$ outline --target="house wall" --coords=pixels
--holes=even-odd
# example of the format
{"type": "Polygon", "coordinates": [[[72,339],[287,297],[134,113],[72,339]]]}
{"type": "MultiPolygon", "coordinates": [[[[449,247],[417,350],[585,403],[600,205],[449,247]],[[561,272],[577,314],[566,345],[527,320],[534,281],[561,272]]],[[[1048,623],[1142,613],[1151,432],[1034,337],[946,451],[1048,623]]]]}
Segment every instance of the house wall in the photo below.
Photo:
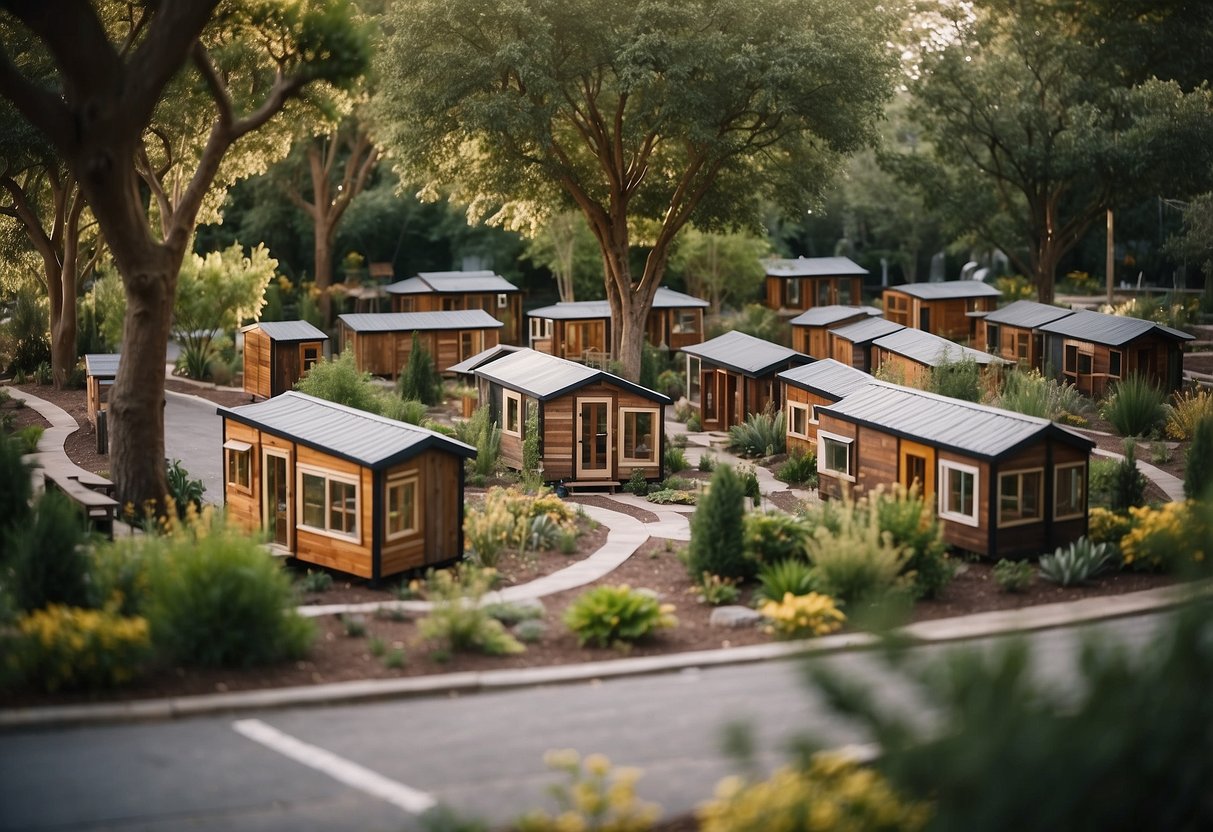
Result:
{"type": "Polygon", "coordinates": [[[226,451],[220,451],[224,458],[222,472],[224,487],[224,513],[228,520],[237,524],[239,528],[251,535],[256,533],[262,528],[261,507],[261,432],[253,427],[225,418],[224,423],[224,441],[233,440],[246,442],[253,446],[250,455],[250,489],[244,489],[227,482],[226,451]]]}
{"type": "Polygon", "coordinates": [[[379,530],[382,540],[380,577],[387,577],[411,569],[443,563],[460,557],[460,529],[462,521],[462,501],[458,485],[462,476],[462,459],[452,454],[431,449],[384,472],[380,478],[381,500],[385,500],[387,480],[396,475],[414,473],[418,476],[419,532],[395,541],[387,541],[385,516],[378,522],[385,527],[379,530]]]}
{"type": "Polygon", "coordinates": [[[984,319],[979,319],[976,324],[974,340],[971,346],[1025,366],[1041,370],[1044,365],[1043,337],[1033,329],[1002,324],[991,324],[984,319]],[[990,330],[992,326],[997,327],[998,334],[997,343],[990,343],[990,330]],[[1027,353],[1021,353],[1021,349],[1025,349],[1027,353]]]}
{"type": "Polygon", "coordinates": [[[923,300],[892,288],[884,291],[884,314],[887,319],[911,328],[922,329],[952,340],[968,340],[973,331],[971,320],[966,313],[970,311],[993,311],[996,307],[997,297],[958,298],[934,300],[923,300]],[[922,315],[925,310],[929,317],[927,328],[922,326],[922,315]]]}
{"type": "Polygon", "coordinates": [[[780,277],[767,275],[765,279],[766,305],[773,310],[786,312],[801,311],[820,306],[859,304],[862,296],[862,278],[858,276],[822,276],[780,277]],[[789,283],[798,282],[800,294],[799,303],[789,300],[789,283]]]}
{"type": "Polygon", "coordinates": [[[786,411],[791,403],[803,404],[809,408],[809,412],[806,417],[806,434],[808,438],[801,438],[790,434],[791,420],[791,413],[785,413],[785,429],[789,431],[786,438],[787,450],[789,454],[796,451],[816,453],[817,431],[818,425],[812,421],[812,407],[817,406],[827,406],[837,401],[789,384],[783,384],[784,409],[786,411]]]}
{"type": "MultiPolygon", "coordinates": [[[[973,466],[978,469],[977,484],[978,526],[971,526],[944,518],[940,520],[943,531],[944,540],[952,547],[987,556],[991,555],[989,544],[989,534],[991,523],[992,487],[993,483],[989,463],[985,462],[951,451],[939,449],[937,453],[936,466],[941,461],[951,461],[973,466]]],[[[938,512],[941,496],[946,486],[937,476],[935,508],[938,512]]]]}
{"type": "Polygon", "coordinates": [[[857,344],[846,339],[835,336],[832,332],[828,334],[829,349],[828,357],[865,372],[869,372],[869,361],[868,357],[869,349],[864,345],[857,344]]]}
{"type": "MultiPolygon", "coordinates": [[[[394,379],[406,365],[411,352],[413,331],[371,332],[354,332],[343,324],[341,340],[343,346],[352,346],[355,354],[355,363],[359,371],[394,379]]],[[[463,330],[438,330],[419,332],[419,341],[429,352],[439,372],[446,373],[449,367],[478,352],[499,345],[498,328],[474,328],[463,330]],[[469,350],[461,351],[461,338],[464,333],[472,333],[472,342],[469,350]]]]}
{"type": "MultiPolygon", "coordinates": [[[[992,470],[991,487],[997,487],[997,477],[1006,472],[1039,468],[1043,470],[1043,508],[1041,520],[1035,522],[1004,526],[998,526],[997,502],[992,494],[988,523],[994,530],[994,552],[997,557],[1033,557],[1054,551],[1058,546],[1067,545],[1085,534],[1087,529],[1087,516],[1071,520],[1057,521],[1052,520],[1055,501],[1054,488],[1054,470],[1057,465],[1078,462],[1089,461],[1089,453],[1067,443],[1042,440],[1012,456],[998,461],[992,470]]],[[[994,556],[988,551],[982,551],[985,555],[994,556]]]]}
{"type": "Polygon", "coordinates": [[[391,310],[395,312],[410,312],[482,309],[504,324],[499,331],[499,338],[502,343],[514,345],[524,345],[523,334],[524,317],[522,313],[522,297],[520,292],[500,293],[506,295],[506,306],[501,308],[498,304],[498,293],[445,293],[429,292],[412,294],[392,294],[391,299],[391,310]]]}
{"type": "Polygon", "coordinates": [[[251,394],[267,398],[272,397],[271,386],[271,353],[269,337],[261,329],[251,329],[244,334],[243,381],[243,389],[251,394]]]}
{"type": "Polygon", "coordinates": [[[881,372],[883,378],[897,379],[899,383],[909,386],[923,388],[930,374],[930,368],[922,364],[897,353],[892,352],[874,344],[871,348],[871,355],[872,373],[881,372]]]}

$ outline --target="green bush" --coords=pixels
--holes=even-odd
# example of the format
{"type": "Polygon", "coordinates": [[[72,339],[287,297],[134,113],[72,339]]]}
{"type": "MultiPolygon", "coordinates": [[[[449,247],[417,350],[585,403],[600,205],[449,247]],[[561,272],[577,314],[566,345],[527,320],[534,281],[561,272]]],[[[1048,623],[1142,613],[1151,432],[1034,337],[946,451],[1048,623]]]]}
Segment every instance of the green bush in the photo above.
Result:
{"type": "Polygon", "coordinates": [[[1147,482],[1145,476],[1136,468],[1135,455],[1135,442],[1131,439],[1126,439],[1124,446],[1124,457],[1114,466],[1110,494],[1110,507],[1115,511],[1124,511],[1144,503],[1144,495],[1147,482]]]}
{"type": "Polygon", "coordinates": [[[85,531],[82,518],[68,498],[54,491],[47,491],[36,501],[32,513],[20,527],[11,528],[4,542],[4,559],[8,574],[3,576],[11,591],[13,601],[20,610],[33,610],[52,604],[80,607],[86,606],[89,598],[88,579],[89,561],[84,549],[85,531]]]}
{"type": "Polygon", "coordinates": [[[747,578],[753,574],[755,563],[744,556],[744,529],[743,484],[731,466],[721,464],[714,473],[708,492],[700,501],[690,523],[691,535],[688,568],[693,580],[705,572],[731,578],[747,578]]]}
{"type": "Polygon", "coordinates": [[[852,507],[839,513],[839,529],[833,532],[825,525],[819,525],[807,544],[809,559],[816,571],[818,591],[850,603],[864,603],[878,601],[900,587],[899,577],[907,561],[907,552],[893,542],[890,533],[882,532],[869,513],[852,507]]]}
{"type": "Polygon", "coordinates": [[[911,578],[911,592],[918,598],[934,598],[954,577],[954,565],[948,557],[941,526],[929,501],[921,495],[916,486],[907,489],[901,486],[896,486],[891,489],[878,489],[868,501],[869,507],[874,507],[880,532],[889,534],[893,544],[905,550],[907,558],[903,567],[903,573],[911,578]]]}
{"type": "Polygon", "coordinates": [[[1075,386],[1066,382],[1044,377],[1039,371],[1032,369],[1015,368],[1005,375],[1000,393],[994,398],[993,403],[1001,408],[1033,416],[1059,421],[1087,423],[1093,411],[1090,401],[1078,391],[1075,386]]]}
{"type": "Polygon", "coordinates": [[[332,588],[334,581],[332,576],[328,571],[307,569],[304,575],[297,579],[297,583],[299,587],[303,592],[311,594],[316,594],[325,592],[332,588]]]}
{"type": "Polygon", "coordinates": [[[637,496],[646,496],[648,493],[648,483],[643,469],[638,468],[633,470],[628,481],[624,486],[624,490],[637,496]]]}
{"type": "Polygon", "coordinates": [[[1197,423],[1193,432],[1192,441],[1186,452],[1185,462],[1184,493],[1188,499],[1207,499],[1213,503],[1213,414],[1203,418],[1197,423]]]}
{"type": "Polygon", "coordinates": [[[45,430],[44,427],[37,425],[30,425],[21,429],[16,433],[15,438],[23,454],[31,454],[36,453],[38,444],[45,430]]]}
{"type": "Polygon", "coordinates": [[[51,356],[49,329],[49,310],[46,300],[36,284],[29,282],[22,286],[15,294],[6,318],[0,326],[0,331],[5,347],[0,353],[9,355],[8,371],[14,374],[18,372],[33,374],[39,366],[45,363],[49,367],[51,356]]]}
{"type": "Polygon", "coordinates": [[[794,559],[787,559],[763,564],[758,573],[759,585],[757,589],[758,598],[780,603],[788,593],[795,597],[807,595],[816,590],[816,579],[813,567],[806,560],[794,559]]]}
{"type": "Polygon", "coordinates": [[[689,467],[684,450],[671,444],[667,444],[663,457],[663,466],[666,473],[671,474],[677,473],[687,469],[689,467]]]}
{"type": "Polygon", "coordinates": [[[700,472],[711,472],[715,470],[717,463],[716,459],[711,453],[703,453],[698,460],[697,467],[700,472]]]}
{"type": "Polygon", "coordinates": [[[784,453],[786,449],[786,436],[784,418],[784,414],[782,410],[775,413],[768,412],[748,415],[745,422],[729,428],[729,449],[742,456],[753,457],[761,457],[784,453]]]}
{"type": "Polygon", "coordinates": [[[1110,422],[1119,435],[1126,437],[1147,436],[1163,424],[1167,415],[1164,393],[1142,376],[1134,373],[1117,384],[1101,404],[1101,415],[1110,422]]]}
{"type": "Polygon", "coordinates": [[[1091,579],[1113,565],[1115,549],[1108,543],[1094,544],[1085,536],[1067,546],[1058,547],[1053,555],[1045,555],[1040,558],[1039,564],[1041,577],[1060,586],[1067,587],[1088,583],[1091,579]]]}
{"type": "Polygon", "coordinates": [[[806,544],[812,532],[805,520],[777,511],[760,513],[754,512],[744,516],[743,549],[745,556],[759,566],[789,559],[807,560],[806,544]]]}
{"type": "Polygon", "coordinates": [[[491,418],[490,408],[485,404],[474,410],[471,417],[465,421],[455,423],[456,438],[477,448],[477,456],[468,462],[474,473],[484,476],[491,476],[496,472],[500,456],[501,434],[500,428],[491,418]]]}
{"type": "Polygon", "coordinates": [[[780,481],[794,485],[801,485],[811,488],[817,486],[817,461],[815,453],[811,451],[807,452],[798,448],[793,451],[788,458],[775,470],[774,475],[780,481]]]}
{"type": "Polygon", "coordinates": [[[381,396],[369,373],[362,373],[357,370],[353,350],[346,350],[338,358],[327,360],[322,358],[295,385],[296,390],[322,399],[372,413],[379,414],[381,407],[381,396]]]}
{"type": "Polygon", "coordinates": [[[426,595],[432,603],[431,613],[417,623],[419,630],[425,638],[438,642],[440,649],[455,652],[476,652],[488,655],[510,655],[525,652],[525,647],[508,633],[502,623],[491,616],[488,610],[480,605],[481,600],[491,586],[496,573],[469,565],[464,565],[454,570],[432,571],[426,576],[426,595]]]}
{"type": "Polygon", "coordinates": [[[705,573],[701,577],[699,583],[699,596],[701,601],[711,606],[717,606],[735,603],[740,595],[740,591],[735,580],[705,573]]]}
{"type": "Polygon", "coordinates": [[[686,430],[689,432],[700,432],[703,430],[702,417],[697,409],[686,418],[686,430]]]}
{"type": "Polygon", "coordinates": [[[206,489],[201,479],[192,479],[180,460],[174,459],[171,463],[166,465],[166,478],[168,486],[168,495],[173,500],[179,519],[184,519],[192,508],[195,513],[200,512],[202,505],[202,496],[206,489]]]}
{"type": "Polygon", "coordinates": [[[1099,457],[1091,457],[1089,464],[1089,503],[1092,507],[1101,506],[1106,507],[1111,505],[1114,486],[1118,464],[1117,460],[1099,457]]]}
{"type": "MultiPolygon", "coordinates": [[[[5,532],[11,528],[18,528],[24,525],[31,511],[31,501],[33,493],[32,477],[34,468],[33,463],[24,459],[20,445],[9,437],[0,435],[0,545],[4,542],[5,532]]],[[[6,559],[0,554],[0,565],[6,559]]],[[[0,551],[8,547],[0,546],[0,551]]]]}
{"type": "Polygon", "coordinates": [[[974,358],[963,358],[956,361],[946,360],[931,369],[927,385],[929,391],[940,395],[977,403],[981,398],[981,380],[980,369],[974,358]]]}
{"type": "Polygon", "coordinates": [[[648,636],[658,629],[672,627],[677,623],[671,606],[662,604],[650,593],[631,589],[628,585],[611,586],[607,585],[594,588],[580,595],[567,609],[564,622],[577,637],[580,645],[592,644],[603,647],[634,642],[648,636]]]}
{"type": "Polygon", "coordinates": [[[664,370],[658,376],[656,382],[656,389],[675,401],[681,398],[685,393],[685,378],[684,373],[674,370],[664,370]]]}
{"type": "Polygon", "coordinates": [[[696,481],[691,479],[678,476],[668,476],[661,484],[663,489],[687,491],[691,491],[697,489],[698,485],[696,481]]]}
{"type": "Polygon", "coordinates": [[[1206,420],[1213,420],[1213,390],[1193,389],[1187,391],[1175,392],[1172,403],[1167,408],[1168,415],[1166,429],[1167,436],[1180,441],[1192,439],[1200,422],[1206,420]]]}
{"type": "Polygon", "coordinates": [[[993,576],[1001,591],[1009,593],[1017,593],[1025,591],[1031,584],[1034,574],[1034,569],[1028,561],[1013,561],[1001,558],[995,565],[993,571],[993,576]]]}
{"type": "Polygon", "coordinates": [[[696,505],[698,500],[697,492],[682,489],[663,488],[657,491],[647,494],[646,500],[653,503],[663,505],[696,505]]]}
{"type": "Polygon", "coordinates": [[[379,414],[385,417],[409,424],[422,425],[427,416],[428,408],[424,402],[380,393],[378,399],[379,414]]]}
{"type": "Polygon", "coordinates": [[[92,610],[54,604],[23,616],[16,624],[17,633],[8,644],[12,674],[20,684],[50,692],[65,690],[93,691],[118,686],[137,678],[145,669],[152,656],[147,620],[137,617],[125,617],[106,610],[92,610]]]}
{"type": "Polygon", "coordinates": [[[483,611],[491,617],[509,628],[523,621],[542,618],[544,613],[542,607],[537,605],[529,605],[507,602],[499,602],[495,603],[482,605],[483,611]]]}
{"type": "Polygon", "coordinates": [[[434,361],[427,348],[421,342],[419,333],[413,332],[411,347],[406,365],[402,370],[398,383],[398,391],[402,399],[420,401],[428,405],[436,405],[442,401],[442,381],[434,361]]]}

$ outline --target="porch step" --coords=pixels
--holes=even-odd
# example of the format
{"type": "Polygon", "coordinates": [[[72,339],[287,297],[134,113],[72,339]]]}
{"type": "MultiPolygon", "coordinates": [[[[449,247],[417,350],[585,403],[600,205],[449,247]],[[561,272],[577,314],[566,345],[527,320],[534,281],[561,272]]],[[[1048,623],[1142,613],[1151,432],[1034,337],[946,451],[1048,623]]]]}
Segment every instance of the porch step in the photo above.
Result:
{"type": "Polygon", "coordinates": [[[612,495],[619,486],[619,481],[566,481],[562,483],[566,489],[571,493],[578,489],[585,489],[596,490],[607,489],[612,495]]]}

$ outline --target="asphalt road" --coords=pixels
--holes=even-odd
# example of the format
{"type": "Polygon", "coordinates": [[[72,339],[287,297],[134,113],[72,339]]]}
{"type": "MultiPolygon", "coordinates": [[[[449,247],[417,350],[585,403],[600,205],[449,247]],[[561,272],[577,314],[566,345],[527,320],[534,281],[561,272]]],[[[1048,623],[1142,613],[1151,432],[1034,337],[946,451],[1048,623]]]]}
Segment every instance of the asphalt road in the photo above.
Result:
{"type": "Polygon", "coordinates": [[[223,498],[222,421],[216,412],[215,404],[202,398],[168,391],[166,395],[164,418],[165,428],[165,452],[169,461],[180,460],[192,479],[202,479],[205,486],[204,502],[222,504],[223,498]]]}
{"type": "MultiPolygon", "coordinates": [[[[19,731],[0,734],[0,830],[190,829],[195,830],[410,830],[420,828],[419,813],[436,802],[500,825],[537,806],[553,807],[545,791],[557,779],[542,765],[544,751],[559,748],[605,753],[616,763],[641,767],[640,797],[663,805],[667,817],[686,812],[711,795],[714,784],[738,766],[721,748],[725,725],[738,722],[750,725],[762,768],[776,766],[792,738],[807,733],[826,746],[865,742],[862,732],[836,718],[804,685],[798,663],[775,662],[581,684],[475,695],[205,717],[170,722],[19,731]]],[[[818,658],[832,669],[863,681],[889,706],[929,715],[929,710],[902,681],[887,674],[872,653],[859,652],[818,658]]],[[[1032,634],[1035,670],[1047,682],[1071,688],[1081,629],[1032,634]]],[[[1098,630],[1138,651],[1149,646],[1163,614],[1107,621],[1098,630]]],[[[934,660],[951,647],[931,646],[914,651],[916,661],[934,660]]]]}

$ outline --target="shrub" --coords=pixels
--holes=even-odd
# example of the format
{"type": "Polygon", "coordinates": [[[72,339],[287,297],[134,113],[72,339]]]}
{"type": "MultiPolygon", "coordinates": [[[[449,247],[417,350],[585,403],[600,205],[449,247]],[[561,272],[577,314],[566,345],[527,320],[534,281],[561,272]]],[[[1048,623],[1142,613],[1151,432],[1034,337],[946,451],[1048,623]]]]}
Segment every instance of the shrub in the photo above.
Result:
{"type": "Polygon", "coordinates": [[[759,586],[757,590],[758,597],[770,601],[781,601],[786,595],[805,596],[816,589],[816,580],[813,568],[806,560],[787,559],[764,564],[758,572],[759,586]]]}
{"type": "Polygon", "coordinates": [[[1054,554],[1041,556],[1039,564],[1041,577],[1060,586],[1068,587],[1087,583],[1110,566],[1113,561],[1115,549],[1107,543],[1099,544],[1093,543],[1085,536],[1067,546],[1058,547],[1054,554]]]}
{"type": "Polygon", "coordinates": [[[683,397],[685,390],[685,378],[684,374],[675,370],[664,370],[657,376],[656,385],[656,389],[675,401],[683,397]]]}
{"type": "Polygon", "coordinates": [[[842,627],[847,617],[836,607],[833,599],[827,595],[811,592],[800,597],[787,592],[779,601],[766,601],[759,609],[760,614],[769,620],[767,630],[781,638],[801,638],[822,636],[835,632],[842,627]]]}
{"type": "Polygon", "coordinates": [[[670,476],[661,484],[663,489],[689,491],[697,489],[697,482],[694,480],[677,476],[670,476]]]}
{"type": "Polygon", "coordinates": [[[637,496],[646,496],[648,493],[648,484],[645,473],[642,469],[637,468],[633,470],[629,479],[623,489],[637,496]]]}
{"type": "Polygon", "coordinates": [[[786,448],[786,434],[784,424],[784,414],[782,410],[775,413],[767,412],[748,415],[745,422],[729,428],[729,449],[740,455],[750,457],[760,457],[783,453],[786,448]]]}
{"type": "Polygon", "coordinates": [[[148,595],[150,583],[151,549],[141,537],[124,537],[95,547],[89,559],[88,578],[88,607],[98,609],[103,608],[124,616],[142,615],[148,595]]]}
{"type": "Polygon", "coordinates": [[[746,578],[753,574],[754,563],[744,556],[744,509],[742,502],[744,495],[742,483],[730,466],[720,465],[714,473],[708,492],[701,500],[690,522],[689,570],[693,579],[705,572],[732,578],[746,578]]]}
{"type": "Polygon", "coordinates": [[[541,548],[549,548],[558,544],[561,532],[575,532],[574,515],[566,503],[546,491],[536,494],[527,494],[516,488],[496,488],[488,490],[481,507],[467,507],[464,520],[465,545],[468,549],[474,562],[480,566],[491,568],[497,565],[502,550],[511,548],[522,552],[536,540],[541,548]],[[541,516],[547,516],[554,527],[544,523],[536,525],[535,520],[541,516]]]}
{"type": "Polygon", "coordinates": [[[817,462],[815,452],[796,449],[790,454],[789,458],[776,469],[773,475],[780,481],[795,485],[803,485],[810,488],[815,487],[817,483],[817,462]]]}
{"type": "Polygon", "coordinates": [[[527,402],[524,436],[522,443],[522,469],[524,474],[537,480],[539,476],[539,466],[541,462],[539,425],[538,416],[538,404],[532,400],[527,402]]]}
{"type": "Polygon", "coordinates": [[[191,509],[196,513],[202,510],[202,496],[206,489],[201,479],[192,479],[180,460],[175,459],[166,466],[166,478],[168,486],[168,496],[172,499],[177,511],[178,519],[184,520],[191,509]]]}
{"type": "Polygon", "coordinates": [[[1092,506],[1110,506],[1112,501],[1112,495],[1118,464],[1117,460],[1092,456],[1089,463],[1089,501],[1092,506]]]}
{"type": "Polygon", "coordinates": [[[16,678],[29,686],[35,686],[47,692],[62,690],[95,690],[117,686],[135,679],[143,670],[152,655],[147,621],[139,617],[125,617],[107,610],[92,610],[53,604],[23,616],[17,623],[17,635],[9,644],[16,678]]]}
{"type": "Polygon", "coordinates": [[[548,768],[563,773],[567,781],[552,787],[551,792],[558,805],[560,814],[554,817],[543,811],[531,812],[519,819],[512,828],[520,832],[564,832],[568,830],[596,830],[600,832],[644,832],[653,828],[660,814],[658,806],[638,801],[634,788],[640,774],[638,769],[613,767],[609,759],[601,754],[588,755],[583,762],[574,750],[547,752],[544,761],[548,768]]]}
{"type": "Polygon", "coordinates": [[[331,574],[322,570],[317,570],[307,569],[304,575],[298,579],[298,584],[301,590],[307,593],[322,593],[330,589],[334,582],[331,574]]]}
{"type": "Polygon", "coordinates": [[[536,618],[521,621],[513,627],[513,632],[516,638],[525,644],[537,643],[542,640],[547,631],[547,625],[543,620],[536,618]]]}
{"type": "Polygon", "coordinates": [[[1026,561],[1013,561],[1001,558],[995,565],[993,571],[994,578],[1002,592],[1017,593],[1025,591],[1031,584],[1034,573],[1032,565],[1026,561]]]}
{"type": "Polygon", "coordinates": [[[328,360],[322,358],[295,385],[296,390],[322,399],[376,414],[380,413],[381,403],[380,392],[373,382],[369,373],[362,373],[357,370],[353,350],[347,350],[336,358],[328,360]]]}
{"type": "Polygon", "coordinates": [[[812,531],[804,520],[778,511],[760,513],[750,513],[744,516],[743,551],[745,556],[759,566],[789,559],[807,560],[806,545],[812,531]]]}
{"type": "Polygon", "coordinates": [[[531,604],[521,604],[509,602],[497,602],[481,605],[484,612],[507,627],[511,627],[523,621],[542,618],[544,612],[542,606],[531,604]]]}
{"type": "MultiPolygon", "coordinates": [[[[32,462],[25,461],[19,443],[6,436],[0,435],[0,543],[3,543],[6,529],[23,527],[31,511],[31,499],[33,494],[32,475],[34,467],[32,462]]],[[[0,564],[4,561],[4,557],[0,554],[0,564]]]]}
{"type": "Polygon", "coordinates": [[[1101,415],[1110,422],[1119,435],[1126,437],[1148,435],[1162,424],[1166,418],[1165,395],[1142,375],[1132,374],[1114,386],[1113,390],[1104,400],[1101,406],[1101,415]]]}
{"type": "Polygon", "coordinates": [[[368,626],[366,618],[359,614],[343,614],[341,618],[344,632],[347,637],[354,638],[360,638],[366,636],[368,632],[368,626]]]}
{"type": "Polygon", "coordinates": [[[41,364],[49,364],[51,356],[49,332],[49,309],[46,301],[36,285],[31,282],[20,287],[13,296],[13,301],[0,328],[6,348],[0,354],[6,354],[10,359],[7,367],[10,372],[34,373],[41,364]]]}
{"type": "Polygon", "coordinates": [[[1015,368],[1005,375],[1000,393],[994,397],[993,403],[999,407],[1028,415],[1085,426],[1093,412],[1089,400],[1070,383],[1044,377],[1038,370],[1015,368]]]}
{"type": "Polygon", "coordinates": [[[400,375],[398,386],[398,391],[403,399],[420,401],[428,405],[436,405],[442,401],[442,381],[433,359],[425,345],[421,342],[419,333],[414,332],[407,362],[400,375]]]}
{"type": "Polygon", "coordinates": [[[700,412],[696,410],[686,418],[686,430],[689,432],[700,432],[703,430],[702,419],[700,412]]]}
{"type": "Polygon", "coordinates": [[[495,577],[494,571],[465,565],[455,570],[431,571],[427,576],[426,584],[427,594],[432,603],[431,613],[417,623],[419,630],[425,638],[439,642],[441,648],[453,652],[477,652],[489,655],[510,655],[525,652],[525,647],[507,632],[501,622],[493,618],[485,608],[480,606],[480,601],[490,588],[495,577]]]}
{"type": "Polygon", "coordinates": [[[818,526],[807,544],[810,561],[815,568],[819,591],[852,604],[879,600],[899,585],[898,578],[907,560],[905,549],[893,543],[890,533],[882,532],[867,512],[859,511],[852,505],[838,514],[839,528],[833,532],[825,525],[818,526]]]}
{"type": "Polygon", "coordinates": [[[484,476],[491,476],[496,472],[500,456],[501,432],[499,426],[492,421],[489,406],[483,405],[474,410],[471,417],[465,421],[456,423],[456,438],[477,448],[477,456],[468,463],[474,473],[484,476]]]}
{"type": "Polygon", "coordinates": [[[1182,441],[1194,438],[1198,424],[1205,420],[1213,420],[1213,391],[1201,389],[1193,389],[1186,391],[1176,392],[1173,397],[1173,402],[1168,408],[1168,415],[1166,427],[1166,434],[1173,439],[1182,441]]]}
{"type": "Polygon", "coordinates": [[[422,425],[426,418],[428,410],[426,403],[417,400],[405,399],[387,394],[380,393],[378,406],[380,415],[390,419],[414,425],[422,425]]]}
{"type": "Polygon", "coordinates": [[[908,556],[902,571],[912,580],[912,593],[919,598],[934,598],[954,577],[954,566],[948,557],[941,526],[930,502],[921,495],[916,485],[908,489],[897,484],[891,489],[878,489],[867,502],[874,509],[880,532],[890,534],[892,543],[905,549],[908,556]]]}
{"type": "Polygon", "coordinates": [[[649,592],[634,590],[627,585],[603,585],[585,592],[572,602],[565,614],[564,622],[577,637],[581,646],[588,644],[604,647],[631,643],[647,637],[659,629],[677,625],[673,605],[663,604],[649,592]]]}
{"type": "Polygon", "coordinates": [[[1184,494],[1189,499],[1205,499],[1213,501],[1213,440],[1213,415],[1209,415],[1200,420],[1195,427],[1191,444],[1187,450],[1185,459],[1184,494]]]}
{"type": "Polygon", "coordinates": [[[717,464],[714,455],[707,453],[703,453],[698,460],[697,467],[700,472],[711,472],[715,470],[717,464]]]}
{"type": "Polygon", "coordinates": [[[981,401],[981,378],[980,369],[975,359],[965,357],[955,361],[946,359],[931,369],[927,383],[927,390],[947,397],[974,402],[981,401]]]}
{"type": "Polygon", "coordinates": [[[72,607],[86,606],[89,599],[88,578],[89,560],[83,549],[85,535],[83,523],[75,508],[64,495],[52,491],[44,493],[37,501],[31,514],[21,526],[13,528],[6,537],[4,559],[8,566],[8,574],[3,582],[9,584],[15,606],[21,610],[34,610],[50,604],[60,604],[72,607]]]}
{"type": "Polygon", "coordinates": [[[36,453],[38,444],[45,430],[44,427],[37,425],[30,425],[21,429],[16,433],[15,438],[23,454],[31,454],[36,453]]]}
{"type": "Polygon", "coordinates": [[[1172,458],[1172,453],[1171,449],[1166,442],[1160,441],[1154,441],[1150,443],[1150,459],[1153,464],[1158,465],[1162,465],[1170,462],[1172,458]]]}
{"type": "Polygon", "coordinates": [[[1185,565],[1184,557],[1195,563],[1202,563],[1209,552],[1205,551],[1208,531],[1206,512],[1197,511],[1199,504],[1193,501],[1167,503],[1156,509],[1148,507],[1136,507],[1129,510],[1131,527],[1120,540],[1120,548],[1123,564],[1139,571],[1173,571],[1185,565]]]}
{"type": "Polygon", "coordinates": [[[663,488],[655,492],[649,493],[646,497],[647,501],[657,504],[697,505],[698,497],[697,492],[680,489],[663,488]]]}
{"type": "Polygon", "coordinates": [[[724,604],[732,604],[738,599],[740,592],[734,579],[704,573],[699,582],[700,597],[702,601],[712,606],[718,606],[724,604]]]}
{"type": "Polygon", "coordinates": [[[1147,478],[1137,468],[1135,458],[1135,442],[1131,439],[1127,439],[1124,446],[1124,455],[1113,470],[1110,501],[1111,508],[1116,511],[1124,511],[1143,504],[1147,478]]]}
{"type": "Polygon", "coordinates": [[[1132,522],[1127,514],[1116,512],[1106,508],[1094,507],[1089,511],[1088,530],[1088,538],[1094,543],[1108,543],[1118,548],[1122,539],[1132,527],[1132,522]]]}
{"type": "Polygon", "coordinates": [[[663,463],[664,469],[667,474],[673,474],[685,470],[689,467],[685,453],[683,449],[672,444],[668,443],[663,456],[663,463]]]}

